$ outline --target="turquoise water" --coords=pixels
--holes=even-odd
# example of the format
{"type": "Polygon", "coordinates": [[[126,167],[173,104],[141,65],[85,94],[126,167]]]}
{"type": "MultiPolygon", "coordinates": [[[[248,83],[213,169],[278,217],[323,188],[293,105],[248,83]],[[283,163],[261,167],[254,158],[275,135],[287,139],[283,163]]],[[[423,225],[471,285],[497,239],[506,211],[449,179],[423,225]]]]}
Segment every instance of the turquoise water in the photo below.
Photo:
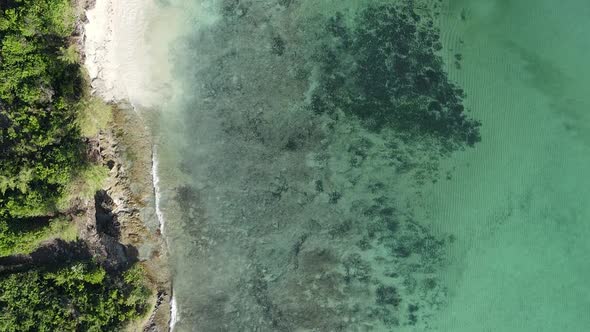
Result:
{"type": "Polygon", "coordinates": [[[446,41],[464,52],[465,63],[461,72],[453,72],[453,76],[466,88],[470,101],[484,124],[482,144],[468,155],[457,158],[456,181],[434,189],[431,198],[436,226],[462,236],[453,252],[456,260],[448,277],[451,291],[449,306],[440,313],[441,331],[585,331],[590,324],[590,319],[586,312],[590,302],[590,289],[585,280],[590,273],[590,267],[585,262],[590,246],[586,240],[590,234],[587,171],[590,162],[588,147],[588,109],[587,93],[589,68],[582,59],[590,48],[590,43],[583,35],[588,26],[590,5],[583,1],[565,1],[558,5],[551,1],[459,1],[450,3],[451,16],[443,25],[447,30],[446,41]],[[462,10],[467,13],[466,21],[457,20],[462,10]],[[463,38],[464,44],[458,43],[457,38],[463,38]]]}
{"type": "Polygon", "coordinates": [[[465,93],[466,116],[481,122],[479,143],[472,135],[471,126],[445,114],[422,118],[412,115],[426,96],[452,108],[457,106],[434,95],[446,86],[446,77],[419,93],[395,87],[405,79],[389,80],[382,70],[392,63],[370,53],[389,37],[374,23],[381,15],[359,16],[371,4],[389,4],[393,1],[215,1],[189,2],[177,0],[162,5],[180,7],[187,19],[169,55],[174,64],[174,97],[164,103],[157,125],[162,191],[178,312],[177,331],[585,331],[590,324],[590,288],[586,282],[590,269],[585,256],[590,248],[589,195],[590,138],[587,94],[590,69],[584,57],[589,53],[590,3],[576,0],[563,1],[557,6],[553,1],[415,1],[414,13],[420,17],[419,27],[431,20],[440,28],[442,67],[433,62],[413,67],[408,77],[426,67],[444,71],[465,93]],[[362,26],[370,27],[364,44],[356,31],[362,26]],[[390,109],[410,111],[389,115],[390,109]]]}

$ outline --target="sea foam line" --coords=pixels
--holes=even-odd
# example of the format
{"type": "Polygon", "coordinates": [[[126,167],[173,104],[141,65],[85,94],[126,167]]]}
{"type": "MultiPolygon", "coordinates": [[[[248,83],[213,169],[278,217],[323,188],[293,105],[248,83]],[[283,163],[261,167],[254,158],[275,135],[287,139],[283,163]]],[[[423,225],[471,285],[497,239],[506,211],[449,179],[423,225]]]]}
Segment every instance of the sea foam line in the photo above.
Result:
{"type": "Polygon", "coordinates": [[[178,320],[178,308],[176,298],[174,292],[173,292],[170,304],[171,307],[170,312],[170,331],[174,331],[174,328],[178,320]]]}
{"type": "Polygon", "coordinates": [[[165,229],[165,220],[160,206],[161,196],[159,185],[160,180],[158,176],[158,166],[157,151],[157,147],[158,146],[154,145],[152,151],[152,179],[154,191],[155,203],[155,211],[157,219],[159,224],[159,228],[162,235],[164,235],[165,229]]]}
{"type": "MultiPolygon", "coordinates": [[[[158,166],[157,149],[157,145],[154,145],[152,151],[152,179],[154,191],[155,203],[155,211],[159,224],[159,228],[162,236],[164,236],[165,230],[165,219],[162,211],[160,205],[161,197],[160,186],[159,188],[160,179],[158,175],[158,166]]],[[[176,299],[173,287],[171,288],[172,295],[170,303],[170,321],[169,325],[170,331],[173,331],[175,326],[178,321],[178,308],[176,299]]]]}

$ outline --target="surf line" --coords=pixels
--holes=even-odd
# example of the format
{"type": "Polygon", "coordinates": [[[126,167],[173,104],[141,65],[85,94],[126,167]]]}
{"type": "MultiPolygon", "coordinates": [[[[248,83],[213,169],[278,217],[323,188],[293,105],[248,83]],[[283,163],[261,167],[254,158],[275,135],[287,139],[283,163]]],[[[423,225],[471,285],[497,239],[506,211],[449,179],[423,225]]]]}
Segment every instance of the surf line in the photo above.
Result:
{"type": "Polygon", "coordinates": [[[160,181],[158,174],[157,145],[153,145],[152,150],[152,182],[154,194],[155,206],[155,212],[159,225],[160,234],[164,235],[165,231],[165,220],[163,214],[161,210],[161,194],[159,185],[160,181]]]}
{"type": "MultiPolygon", "coordinates": [[[[167,245],[166,237],[164,236],[165,232],[165,219],[163,213],[161,209],[161,193],[159,183],[160,183],[160,179],[158,175],[158,161],[157,146],[155,143],[152,148],[152,179],[155,201],[155,211],[159,225],[160,233],[167,245]]],[[[169,325],[170,331],[173,331],[175,326],[179,319],[178,314],[178,307],[174,290],[173,286],[171,286],[171,290],[172,294],[170,302],[170,320],[169,325]]]]}

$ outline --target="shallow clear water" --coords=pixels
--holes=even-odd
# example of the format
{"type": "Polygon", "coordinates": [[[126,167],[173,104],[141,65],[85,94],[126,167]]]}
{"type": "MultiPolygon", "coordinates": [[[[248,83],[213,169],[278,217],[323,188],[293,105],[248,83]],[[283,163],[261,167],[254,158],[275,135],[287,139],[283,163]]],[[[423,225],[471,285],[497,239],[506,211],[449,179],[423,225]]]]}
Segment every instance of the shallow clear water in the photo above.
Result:
{"type": "MultiPolygon", "coordinates": [[[[317,53],[323,44],[333,45],[335,38],[326,33],[326,21],[340,11],[346,26],[354,28],[356,16],[370,3],[389,3],[385,1],[259,1],[174,1],[162,5],[180,8],[186,18],[169,53],[174,65],[173,97],[164,101],[157,125],[161,201],[172,264],[179,319],[174,328],[179,331],[584,331],[589,324],[590,288],[586,282],[590,269],[586,259],[590,232],[589,184],[590,148],[587,90],[590,71],[585,58],[590,49],[585,33],[590,27],[590,4],[580,0],[553,1],[457,0],[416,11],[426,19],[430,12],[439,28],[448,77],[465,90],[468,114],[481,122],[481,141],[474,146],[443,154],[437,139],[427,135],[408,138],[400,128],[376,130],[345,111],[332,115],[313,113],[308,107],[322,82],[320,67],[327,62],[317,53]]],[[[353,65],[344,53],[335,53],[336,60],[353,65]]]]}
{"type": "Polygon", "coordinates": [[[589,126],[587,90],[589,69],[582,58],[590,49],[590,43],[583,35],[590,24],[589,18],[590,5],[583,1],[564,1],[558,5],[552,1],[456,1],[451,4],[451,16],[443,25],[448,45],[454,45],[464,53],[465,62],[462,71],[452,73],[465,88],[475,111],[484,124],[482,144],[469,154],[456,159],[455,180],[433,189],[431,200],[436,227],[458,234],[460,239],[452,252],[456,255],[448,276],[451,293],[449,306],[439,314],[442,331],[584,331],[590,324],[590,319],[586,313],[590,303],[590,289],[585,281],[590,272],[590,267],[586,261],[590,245],[586,240],[590,234],[588,180],[585,174],[590,165],[588,132],[589,126]],[[453,18],[459,17],[463,7],[467,13],[465,23],[453,18]],[[464,44],[457,43],[457,38],[463,38],[464,44]]]}

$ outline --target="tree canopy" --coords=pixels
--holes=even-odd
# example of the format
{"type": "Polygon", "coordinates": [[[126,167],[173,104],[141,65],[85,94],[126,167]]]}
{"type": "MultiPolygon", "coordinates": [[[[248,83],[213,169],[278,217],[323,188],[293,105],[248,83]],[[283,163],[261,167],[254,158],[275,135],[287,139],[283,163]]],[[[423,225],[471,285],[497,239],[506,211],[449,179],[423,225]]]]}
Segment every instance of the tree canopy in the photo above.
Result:
{"type": "Polygon", "coordinates": [[[74,30],[74,15],[68,0],[14,0],[0,11],[0,219],[22,218],[40,215],[52,210],[63,189],[82,162],[82,140],[75,120],[82,89],[82,78],[79,66],[64,55],[64,50],[68,50],[68,38],[74,30]]]}
{"type": "Polygon", "coordinates": [[[103,268],[93,263],[77,263],[51,270],[33,270],[9,275],[0,279],[0,332],[23,331],[111,331],[119,329],[122,323],[137,317],[146,310],[146,298],[150,292],[143,286],[141,270],[136,267],[116,277],[110,277],[103,268]]]}

